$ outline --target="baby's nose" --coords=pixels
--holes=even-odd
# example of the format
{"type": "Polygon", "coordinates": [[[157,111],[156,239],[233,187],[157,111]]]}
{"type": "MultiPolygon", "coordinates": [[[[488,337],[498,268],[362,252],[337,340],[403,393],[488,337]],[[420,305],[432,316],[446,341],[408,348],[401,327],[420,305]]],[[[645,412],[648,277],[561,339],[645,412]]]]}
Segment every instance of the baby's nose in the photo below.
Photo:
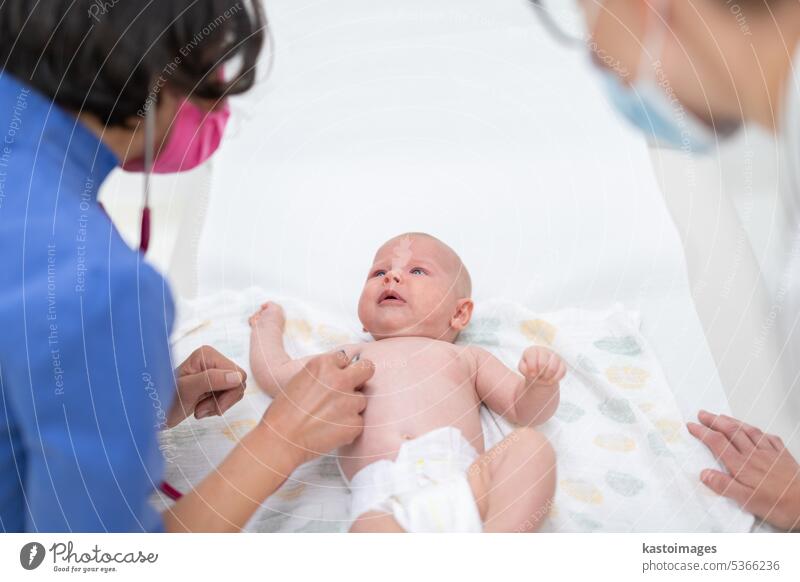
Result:
{"type": "Polygon", "coordinates": [[[393,282],[398,283],[400,282],[400,277],[398,272],[393,270],[388,272],[387,272],[384,278],[384,282],[388,284],[389,283],[393,282]]]}

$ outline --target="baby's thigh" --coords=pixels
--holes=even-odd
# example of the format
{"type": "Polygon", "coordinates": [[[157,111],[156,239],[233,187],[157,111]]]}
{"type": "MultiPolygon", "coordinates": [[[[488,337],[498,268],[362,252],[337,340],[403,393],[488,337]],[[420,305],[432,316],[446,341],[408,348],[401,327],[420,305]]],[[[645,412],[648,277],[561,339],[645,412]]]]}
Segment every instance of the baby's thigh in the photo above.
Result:
{"type": "Polygon", "coordinates": [[[369,511],[358,517],[349,530],[350,533],[404,533],[405,531],[390,514],[377,511],[369,511]]]}
{"type": "Polygon", "coordinates": [[[516,430],[476,460],[468,471],[468,479],[488,532],[493,523],[499,531],[535,530],[548,511],[554,494],[556,477],[555,454],[546,437],[534,429],[525,427],[516,430]]]}

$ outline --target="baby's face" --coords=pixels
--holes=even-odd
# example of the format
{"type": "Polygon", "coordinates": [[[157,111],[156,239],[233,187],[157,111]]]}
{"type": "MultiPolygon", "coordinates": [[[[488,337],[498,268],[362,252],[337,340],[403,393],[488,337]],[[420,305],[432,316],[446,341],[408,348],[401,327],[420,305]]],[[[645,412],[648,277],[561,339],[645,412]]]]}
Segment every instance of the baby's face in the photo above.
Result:
{"type": "Polygon", "coordinates": [[[359,301],[359,317],[365,329],[376,339],[412,336],[454,341],[459,332],[468,323],[472,308],[467,275],[459,258],[453,251],[434,238],[417,235],[403,235],[385,243],[377,252],[359,301]],[[467,314],[463,314],[465,302],[467,314]]]}

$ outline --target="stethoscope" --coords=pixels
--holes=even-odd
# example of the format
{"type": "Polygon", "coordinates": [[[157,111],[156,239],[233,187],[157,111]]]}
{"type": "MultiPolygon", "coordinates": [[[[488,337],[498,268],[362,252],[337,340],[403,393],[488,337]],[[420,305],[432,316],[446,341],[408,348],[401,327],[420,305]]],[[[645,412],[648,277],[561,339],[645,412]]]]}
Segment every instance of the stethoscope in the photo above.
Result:
{"type": "Polygon", "coordinates": [[[154,152],[153,141],[155,133],[155,117],[151,106],[147,111],[144,122],[145,126],[144,188],[142,214],[141,214],[139,250],[145,256],[149,247],[151,232],[151,213],[150,202],[151,178],[154,161],[154,152]]]}
{"type": "MultiPolygon", "coordinates": [[[[150,107],[145,116],[145,130],[144,183],[143,204],[141,216],[139,249],[142,255],[146,254],[149,247],[151,231],[151,212],[150,203],[151,179],[154,155],[153,138],[155,134],[155,117],[150,107]]],[[[184,495],[166,481],[162,481],[159,485],[158,489],[170,499],[176,502],[184,495]]]]}

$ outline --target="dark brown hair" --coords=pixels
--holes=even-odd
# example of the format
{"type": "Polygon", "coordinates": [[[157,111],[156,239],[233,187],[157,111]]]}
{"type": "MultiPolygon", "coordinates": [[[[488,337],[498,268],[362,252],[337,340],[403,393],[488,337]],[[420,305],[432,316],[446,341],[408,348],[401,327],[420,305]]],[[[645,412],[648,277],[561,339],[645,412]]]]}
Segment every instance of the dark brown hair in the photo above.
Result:
{"type": "Polygon", "coordinates": [[[267,34],[266,20],[259,0],[14,0],[0,3],[0,74],[9,73],[43,93],[68,110],[92,113],[104,124],[121,125],[156,100],[163,85],[182,94],[213,100],[248,90],[255,80],[256,64],[267,34]],[[222,77],[217,73],[221,63],[234,60],[238,66],[236,73],[222,77]]]}

